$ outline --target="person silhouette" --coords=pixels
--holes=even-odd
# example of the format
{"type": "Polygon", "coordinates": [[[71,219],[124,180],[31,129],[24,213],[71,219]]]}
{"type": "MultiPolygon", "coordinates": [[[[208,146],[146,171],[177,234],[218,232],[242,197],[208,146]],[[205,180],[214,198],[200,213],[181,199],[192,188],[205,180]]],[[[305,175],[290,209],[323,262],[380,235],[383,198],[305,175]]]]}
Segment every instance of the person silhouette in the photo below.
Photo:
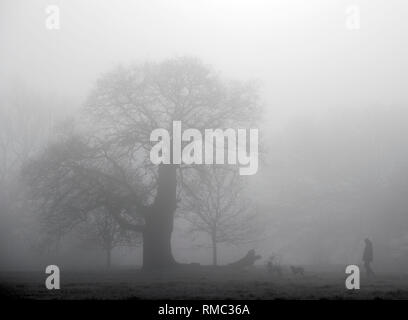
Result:
{"type": "Polygon", "coordinates": [[[363,260],[365,269],[368,276],[373,276],[374,274],[373,270],[371,268],[370,263],[373,262],[373,246],[371,241],[367,238],[365,240],[365,247],[362,260],[363,260]]]}

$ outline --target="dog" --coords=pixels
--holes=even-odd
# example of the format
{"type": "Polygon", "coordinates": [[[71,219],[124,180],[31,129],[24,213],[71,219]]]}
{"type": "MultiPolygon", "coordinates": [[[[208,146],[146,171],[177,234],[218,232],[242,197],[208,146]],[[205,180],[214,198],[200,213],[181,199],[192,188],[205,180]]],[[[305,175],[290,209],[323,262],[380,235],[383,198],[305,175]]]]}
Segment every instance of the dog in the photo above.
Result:
{"type": "Polygon", "coordinates": [[[304,276],[304,268],[302,267],[290,266],[290,268],[292,272],[294,275],[298,274],[302,276],[304,276]]]}

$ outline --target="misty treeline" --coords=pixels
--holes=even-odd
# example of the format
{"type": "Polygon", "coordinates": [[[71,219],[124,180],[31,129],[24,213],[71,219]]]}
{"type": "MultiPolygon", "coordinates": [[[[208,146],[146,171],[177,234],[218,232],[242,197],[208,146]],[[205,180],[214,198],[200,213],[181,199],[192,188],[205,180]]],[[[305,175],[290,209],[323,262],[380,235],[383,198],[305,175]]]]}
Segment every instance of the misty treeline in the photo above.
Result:
{"type": "Polygon", "coordinates": [[[13,266],[21,262],[20,254],[24,255],[27,251],[23,253],[15,252],[23,247],[30,246],[32,240],[25,237],[27,229],[39,231],[32,219],[32,213],[28,199],[25,192],[25,183],[21,178],[21,168],[40,151],[42,146],[51,134],[55,118],[51,108],[49,108],[51,103],[60,104],[59,100],[54,96],[46,99],[28,89],[23,83],[17,83],[6,89],[2,87],[0,102],[0,228],[0,241],[1,267],[8,267],[13,266]]]}
{"type": "MultiPolygon", "coordinates": [[[[210,251],[208,263],[218,264],[221,259],[220,245],[240,244],[263,237],[261,231],[267,233],[263,246],[272,251],[275,243],[285,243],[283,256],[302,251],[314,261],[330,261],[335,254],[346,256],[352,245],[367,236],[375,237],[375,244],[383,243],[391,260],[400,262],[407,260],[408,241],[406,216],[408,181],[408,152],[405,140],[408,133],[408,110],[394,106],[362,106],[328,109],[317,116],[308,112],[288,118],[280,130],[267,130],[268,122],[262,110],[258,88],[251,82],[244,83],[226,80],[210,67],[193,58],[177,58],[158,63],[148,63],[114,68],[101,76],[79,110],[69,115],[55,115],[55,104],[73,108],[61,102],[33,96],[28,88],[15,88],[3,94],[0,111],[1,185],[0,191],[2,266],[20,251],[37,256],[63,252],[71,247],[104,252],[103,263],[110,265],[113,250],[118,247],[134,247],[143,254],[143,266],[147,269],[174,267],[178,265],[173,255],[172,240],[174,225],[179,223],[189,230],[184,234],[205,242],[210,251]],[[261,126],[260,138],[267,152],[263,155],[258,175],[254,178],[239,176],[236,165],[153,165],[149,160],[150,132],[158,127],[170,130],[173,120],[180,120],[185,128],[252,128],[261,126]]],[[[76,260],[71,251],[69,258],[76,260]]]]}

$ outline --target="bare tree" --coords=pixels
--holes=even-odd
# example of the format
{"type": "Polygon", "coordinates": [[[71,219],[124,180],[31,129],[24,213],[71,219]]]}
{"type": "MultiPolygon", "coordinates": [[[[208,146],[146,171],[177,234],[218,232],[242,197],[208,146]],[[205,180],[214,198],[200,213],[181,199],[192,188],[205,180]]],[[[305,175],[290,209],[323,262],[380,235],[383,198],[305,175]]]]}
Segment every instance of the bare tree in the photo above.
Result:
{"type": "MultiPolygon", "coordinates": [[[[92,211],[96,205],[107,205],[109,211],[122,227],[143,233],[143,265],[147,268],[166,268],[176,265],[171,249],[171,239],[175,212],[178,206],[177,187],[182,188],[180,178],[185,167],[173,164],[155,166],[150,162],[148,154],[152,146],[150,135],[153,130],[159,128],[171,129],[173,121],[178,120],[182,121],[183,126],[196,128],[202,131],[206,128],[218,128],[239,126],[244,127],[254,122],[259,115],[256,90],[249,84],[222,81],[216,73],[196,59],[190,58],[176,58],[159,63],[144,64],[126,68],[118,68],[100,78],[85,107],[87,133],[79,146],[54,147],[63,149],[69,154],[54,158],[51,163],[44,166],[47,171],[51,168],[56,176],[63,175],[63,179],[51,179],[59,182],[51,189],[43,193],[53,206],[61,204],[60,198],[66,198],[68,194],[82,199],[80,212],[92,211]],[[84,193],[73,191],[79,184],[70,182],[66,186],[71,192],[56,192],[65,179],[75,180],[78,175],[88,178],[86,184],[92,184],[93,188],[85,188],[84,193]],[[79,147],[80,155],[73,155],[79,147]]],[[[46,163],[50,161],[49,155],[43,155],[39,162],[46,163]]],[[[49,179],[46,172],[43,178],[49,179]]]]}
{"type": "Polygon", "coordinates": [[[103,209],[99,209],[89,215],[87,221],[79,229],[79,235],[82,240],[81,242],[88,246],[97,247],[101,248],[106,253],[106,267],[110,269],[112,261],[112,253],[115,248],[124,247],[134,247],[140,244],[139,238],[137,233],[128,230],[124,230],[112,215],[107,211],[103,209]]]}
{"type": "MultiPolygon", "coordinates": [[[[99,239],[106,250],[111,250],[116,240],[112,237],[112,233],[116,234],[120,226],[137,225],[136,221],[129,222],[115,217],[120,215],[121,210],[128,210],[128,189],[124,190],[123,186],[130,175],[126,176],[123,168],[117,169],[115,165],[109,164],[101,153],[104,150],[92,148],[77,136],[68,136],[47,148],[40,159],[30,162],[24,169],[23,174],[30,188],[33,202],[43,226],[44,234],[44,242],[46,246],[52,244],[57,248],[61,238],[80,226],[92,221],[99,239]]],[[[134,231],[141,231],[135,227],[134,231]]]]}
{"type": "Polygon", "coordinates": [[[199,171],[200,179],[193,179],[186,185],[185,190],[186,196],[183,202],[184,218],[189,221],[193,232],[202,232],[209,235],[212,249],[212,259],[213,265],[217,265],[217,255],[218,245],[222,243],[235,244],[248,240],[255,227],[256,209],[255,205],[250,201],[248,196],[245,192],[243,177],[239,176],[237,169],[229,167],[212,165],[204,167],[199,171]]]}

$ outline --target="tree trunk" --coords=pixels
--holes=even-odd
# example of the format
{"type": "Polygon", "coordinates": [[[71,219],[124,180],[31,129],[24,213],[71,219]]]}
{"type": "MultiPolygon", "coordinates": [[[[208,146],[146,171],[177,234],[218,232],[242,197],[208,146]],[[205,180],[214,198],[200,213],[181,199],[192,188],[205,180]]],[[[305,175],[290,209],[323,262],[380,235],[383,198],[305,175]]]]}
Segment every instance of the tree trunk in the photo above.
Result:
{"type": "Polygon", "coordinates": [[[173,257],[171,247],[171,237],[173,229],[174,215],[177,205],[177,196],[176,192],[177,184],[176,171],[177,169],[175,165],[168,165],[160,164],[158,171],[158,187],[155,200],[148,213],[145,220],[145,229],[143,233],[143,269],[148,271],[156,269],[165,269],[176,266],[176,262],[173,257]]]}
{"type": "Polygon", "coordinates": [[[109,269],[111,266],[111,251],[112,251],[111,249],[107,249],[106,252],[106,267],[109,269]]]}
{"type": "Polygon", "coordinates": [[[217,243],[214,235],[212,238],[212,249],[213,261],[213,265],[216,266],[217,266],[217,243]]]}

